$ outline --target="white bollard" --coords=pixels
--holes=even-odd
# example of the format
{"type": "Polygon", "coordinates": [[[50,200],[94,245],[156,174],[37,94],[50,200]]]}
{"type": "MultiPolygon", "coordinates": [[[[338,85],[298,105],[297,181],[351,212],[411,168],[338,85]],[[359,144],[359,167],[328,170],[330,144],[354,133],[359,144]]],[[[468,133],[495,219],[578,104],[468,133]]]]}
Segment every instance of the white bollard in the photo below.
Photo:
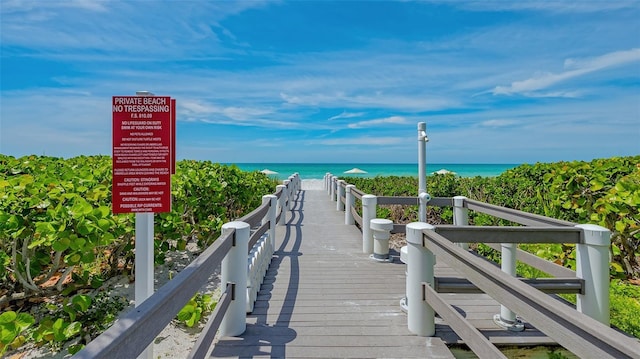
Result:
{"type": "Polygon", "coordinates": [[[423,237],[422,230],[427,229],[432,230],[436,228],[429,224],[422,222],[414,222],[406,225],[407,251],[407,290],[406,288],[408,307],[407,314],[409,331],[420,336],[435,336],[435,312],[423,297],[424,293],[422,287],[422,282],[427,282],[433,289],[434,283],[434,273],[435,257],[432,252],[423,246],[423,237]]]}
{"type": "MultiPolygon", "coordinates": [[[[501,305],[501,309],[499,314],[495,314],[493,318],[494,323],[503,328],[515,332],[524,330],[524,323],[518,319],[517,320],[516,314],[504,305],[501,305]]],[[[516,276],[516,259],[517,247],[515,243],[501,243],[501,268],[503,272],[514,277],[516,276]]]]}
{"type": "Polygon", "coordinates": [[[355,224],[355,220],[351,211],[351,210],[354,206],[355,198],[353,192],[352,194],[352,189],[356,187],[355,186],[350,184],[346,186],[345,191],[345,225],[353,225],[355,224]]]}
{"type": "MultiPolygon", "coordinates": [[[[464,204],[467,198],[464,196],[454,196],[453,199],[453,221],[455,226],[468,226],[468,208],[464,208],[464,204]]],[[[468,243],[457,243],[458,246],[466,250],[470,249],[468,243]]]]}
{"type": "Polygon", "coordinates": [[[367,194],[362,196],[362,231],[363,249],[363,253],[368,254],[373,254],[373,234],[370,228],[370,221],[376,217],[377,202],[377,198],[375,195],[367,194]]]}
{"type": "Polygon", "coordinates": [[[610,322],[609,299],[609,251],[611,240],[611,232],[607,229],[598,225],[588,224],[575,225],[583,230],[583,234],[584,242],[576,245],[576,277],[584,279],[585,285],[585,295],[577,294],[577,310],[602,323],[608,326],[610,322]]]}
{"type": "Polygon", "coordinates": [[[374,245],[373,253],[371,256],[371,258],[377,261],[386,262],[390,262],[389,255],[389,243],[390,233],[393,228],[393,224],[392,220],[375,218],[370,221],[370,227],[373,233],[374,245]]]}
{"type": "Polygon", "coordinates": [[[227,283],[235,283],[235,289],[232,295],[233,298],[220,325],[220,336],[237,336],[242,334],[246,329],[246,313],[247,297],[246,293],[247,273],[247,261],[248,245],[250,233],[250,225],[244,222],[235,221],[233,222],[225,223],[222,227],[223,234],[234,229],[235,245],[230,250],[224,258],[221,265],[221,283],[224,287],[227,283]]]}
{"type": "Polygon", "coordinates": [[[344,190],[343,184],[346,182],[343,180],[338,180],[337,183],[337,197],[336,210],[339,211],[343,211],[344,209],[344,204],[340,198],[344,197],[344,193],[345,189],[344,190]]]}
{"type": "Polygon", "coordinates": [[[286,186],[284,185],[278,185],[276,189],[281,190],[281,195],[279,199],[278,206],[280,214],[281,212],[280,219],[277,225],[284,226],[286,223],[287,211],[285,207],[286,207],[287,199],[286,186]]]}

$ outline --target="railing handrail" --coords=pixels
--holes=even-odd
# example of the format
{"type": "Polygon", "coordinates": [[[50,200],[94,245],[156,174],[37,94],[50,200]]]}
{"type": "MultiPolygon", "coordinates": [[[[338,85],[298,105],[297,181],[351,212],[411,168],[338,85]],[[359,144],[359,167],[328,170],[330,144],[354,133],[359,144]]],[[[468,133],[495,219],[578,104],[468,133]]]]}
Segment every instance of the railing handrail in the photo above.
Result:
{"type": "Polygon", "coordinates": [[[271,204],[267,202],[262,204],[244,216],[240,217],[237,221],[248,223],[250,226],[252,228],[259,224],[264,217],[268,211],[271,204]]]}
{"type": "Polygon", "coordinates": [[[432,230],[422,230],[423,245],[437,256],[450,263],[455,263],[456,270],[462,273],[475,285],[501,303],[508,303],[511,308],[537,328],[556,340],[559,344],[581,357],[616,358],[632,358],[637,355],[640,344],[636,341],[614,330],[594,319],[584,314],[573,310],[567,312],[568,307],[560,302],[552,300],[545,294],[514,277],[509,275],[492,265],[455,245],[445,237],[432,230]]]}
{"type": "Polygon", "coordinates": [[[86,345],[84,349],[74,355],[74,358],[136,358],[173,319],[177,314],[206,282],[217,266],[232,247],[234,232],[230,231],[222,235],[210,246],[172,279],[159,289],[149,298],[120,318],[108,329],[99,336],[86,345]]]}
{"type": "MultiPolygon", "coordinates": [[[[509,208],[494,205],[479,201],[464,198],[463,207],[482,213],[487,214],[527,226],[542,226],[551,227],[555,226],[568,227],[574,227],[575,223],[564,221],[509,208]]],[[[539,258],[539,260],[533,259],[531,254],[518,248],[516,251],[518,254],[518,259],[548,274],[558,277],[575,277],[575,271],[567,268],[555,263],[539,258]]],[[[419,205],[419,196],[377,196],[377,205],[419,205]]],[[[433,197],[428,202],[428,206],[441,207],[452,207],[454,204],[454,197],[433,197]]],[[[362,218],[353,206],[350,210],[355,222],[356,222],[361,230],[363,225],[362,218]]],[[[361,201],[366,193],[354,186],[351,191],[355,198],[361,201]]],[[[404,233],[407,224],[394,224],[391,233],[404,233]]],[[[469,226],[471,231],[482,231],[482,229],[476,229],[481,226],[469,226]]],[[[460,231],[461,226],[457,226],[450,231],[460,231]]],[[[349,185],[345,180],[340,184],[345,187],[349,185]]],[[[328,173],[327,181],[331,181],[332,175],[328,173]]],[[[563,243],[576,243],[573,239],[563,243]]],[[[578,230],[572,229],[567,229],[570,233],[578,230]]],[[[445,226],[438,225],[437,227],[444,227],[443,231],[447,230],[445,226]]],[[[484,242],[480,240],[474,240],[474,242],[484,242]]],[[[490,246],[494,240],[486,244],[490,246]]],[[[510,227],[503,226],[501,229],[505,229],[510,227]]],[[[344,201],[346,204],[346,197],[344,201]]]]}
{"type": "MultiPolygon", "coordinates": [[[[616,357],[635,357],[640,350],[640,343],[609,327],[608,274],[607,257],[610,233],[606,228],[593,225],[578,225],[574,223],[472,200],[462,196],[432,199],[425,193],[415,197],[411,196],[397,197],[367,195],[352,185],[344,197],[351,196],[345,201],[354,207],[345,209],[345,222],[353,223],[353,218],[363,231],[363,250],[368,248],[364,243],[368,240],[364,230],[369,226],[362,218],[374,218],[377,205],[390,205],[395,204],[429,206],[452,206],[454,210],[454,225],[442,225],[434,226],[423,223],[415,223],[430,229],[422,231],[422,241],[417,244],[450,263],[469,280],[442,278],[433,277],[433,267],[428,271],[431,275],[430,292],[436,292],[439,285],[445,292],[468,293],[480,291],[488,294],[500,303],[509,303],[509,309],[501,304],[501,312],[493,317],[497,324],[517,330],[517,321],[512,323],[510,318],[516,318],[513,310],[568,349],[581,356],[616,357]],[[515,243],[575,243],[578,272],[534,256],[515,247],[515,243]],[[502,250],[502,270],[468,252],[466,244],[470,242],[484,242],[494,249],[502,250]],[[468,226],[468,209],[517,223],[525,226],[468,226]],[[540,280],[532,279],[523,280],[515,277],[515,264],[516,258],[557,278],[540,280]],[[557,301],[549,300],[547,293],[578,293],[576,311],[557,301]],[[366,197],[368,205],[362,204],[363,217],[357,220],[355,197],[363,201],[366,197]]],[[[434,335],[435,331],[432,317],[423,327],[428,329],[417,329],[415,323],[425,320],[430,314],[414,313],[408,324],[411,331],[419,335],[434,335]]],[[[461,331],[483,351],[491,352],[479,339],[482,335],[470,333],[464,325],[452,326],[455,332],[461,331]]],[[[421,297],[414,293],[419,284],[407,281],[407,303],[418,303],[421,297]]],[[[426,299],[423,282],[422,300],[446,310],[447,305],[426,299]]],[[[398,233],[405,227],[409,239],[409,225],[394,224],[391,233],[398,233]]],[[[416,267],[431,266],[436,263],[426,255],[416,267]]],[[[338,178],[332,177],[329,184],[338,178]]]]}
{"type": "MultiPolygon", "coordinates": [[[[118,320],[108,329],[72,357],[77,359],[90,358],[134,358],[141,354],[165,327],[174,319],[177,314],[202,287],[234,246],[236,233],[232,227],[225,232],[223,226],[223,233],[193,261],[173,278],[137,307],[132,309],[118,320]]],[[[247,283],[221,283],[225,288],[212,315],[188,358],[203,358],[207,355],[214,337],[233,298],[233,293],[245,293],[244,289],[230,292],[229,288],[236,285],[245,287],[247,283]]],[[[262,222],[274,202],[278,207],[278,201],[266,201],[236,222],[245,222],[251,227],[257,227],[250,241],[254,243],[271,228],[271,221],[262,222]]],[[[286,191],[292,194],[300,189],[300,177],[296,174],[286,181],[286,187],[280,187],[273,193],[278,200],[286,191]]],[[[276,218],[280,218],[288,208],[282,205],[276,218]]],[[[253,247],[249,246],[249,253],[253,247]]]]}

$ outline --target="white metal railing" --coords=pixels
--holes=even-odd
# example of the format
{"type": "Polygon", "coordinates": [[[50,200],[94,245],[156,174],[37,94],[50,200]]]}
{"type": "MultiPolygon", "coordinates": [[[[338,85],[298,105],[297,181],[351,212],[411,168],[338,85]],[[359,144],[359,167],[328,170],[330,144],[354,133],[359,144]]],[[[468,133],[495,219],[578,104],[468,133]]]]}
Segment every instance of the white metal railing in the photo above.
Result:
{"type": "Polygon", "coordinates": [[[293,208],[296,194],[301,188],[301,181],[297,172],[277,188],[275,194],[263,196],[263,204],[242,219],[223,224],[221,236],[199,256],[169,282],[159,289],[140,305],[120,318],[106,331],[92,341],[72,358],[136,358],[152,343],[155,338],[208,280],[219,265],[221,269],[221,286],[224,290],[214,311],[210,316],[204,329],[187,358],[205,358],[211,350],[213,340],[218,330],[221,336],[238,336],[246,330],[246,313],[252,310],[256,295],[263,280],[275,249],[275,229],[276,223],[283,225],[286,220],[286,213],[293,208]]]}

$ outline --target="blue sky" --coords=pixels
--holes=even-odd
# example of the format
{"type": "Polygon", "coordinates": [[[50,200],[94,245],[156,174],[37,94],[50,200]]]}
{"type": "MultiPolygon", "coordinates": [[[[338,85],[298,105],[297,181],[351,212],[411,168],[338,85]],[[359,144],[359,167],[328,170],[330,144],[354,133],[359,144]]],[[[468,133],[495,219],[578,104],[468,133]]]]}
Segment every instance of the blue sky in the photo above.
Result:
{"type": "Polygon", "coordinates": [[[1,67],[0,153],[16,156],[39,154],[64,157],[111,153],[111,97],[146,90],[178,99],[177,157],[222,162],[388,162],[409,163],[417,161],[417,122],[426,122],[429,139],[427,161],[433,163],[524,163],[577,160],[640,154],[640,1],[289,1],[179,1],[3,0],[0,4],[1,67]]]}

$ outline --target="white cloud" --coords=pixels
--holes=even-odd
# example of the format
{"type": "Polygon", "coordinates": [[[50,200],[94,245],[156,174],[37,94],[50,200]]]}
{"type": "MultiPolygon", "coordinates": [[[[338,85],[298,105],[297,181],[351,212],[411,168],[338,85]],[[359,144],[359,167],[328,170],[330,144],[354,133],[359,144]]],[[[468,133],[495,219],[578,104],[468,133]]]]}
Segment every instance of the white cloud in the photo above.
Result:
{"type": "Polygon", "coordinates": [[[349,113],[345,111],[344,110],[341,114],[333,116],[328,119],[328,121],[332,121],[334,120],[351,118],[360,117],[365,115],[365,113],[363,112],[349,113]]]}
{"type": "MultiPolygon", "coordinates": [[[[514,82],[508,86],[497,86],[491,91],[495,95],[501,95],[522,94],[527,95],[553,86],[559,83],[597,71],[638,61],[640,61],[640,48],[636,48],[630,50],[613,52],[598,57],[586,59],[569,59],[565,61],[565,67],[569,70],[559,73],[540,73],[528,79],[514,82]]],[[[560,95],[571,94],[575,95],[577,92],[559,92],[560,95]]]]}
{"type": "Polygon", "coordinates": [[[490,127],[494,128],[507,127],[511,126],[517,123],[517,121],[505,119],[492,119],[490,120],[482,121],[479,126],[486,127],[490,127]]]}
{"type": "Polygon", "coordinates": [[[392,116],[390,117],[371,120],[362,121],[354,123],[348,125],[348,128],[355,129],[369,127],[373,127],[381,125],[392,124],[406,124],[408,123],[407,119],[401,116],[392,116]]]}

